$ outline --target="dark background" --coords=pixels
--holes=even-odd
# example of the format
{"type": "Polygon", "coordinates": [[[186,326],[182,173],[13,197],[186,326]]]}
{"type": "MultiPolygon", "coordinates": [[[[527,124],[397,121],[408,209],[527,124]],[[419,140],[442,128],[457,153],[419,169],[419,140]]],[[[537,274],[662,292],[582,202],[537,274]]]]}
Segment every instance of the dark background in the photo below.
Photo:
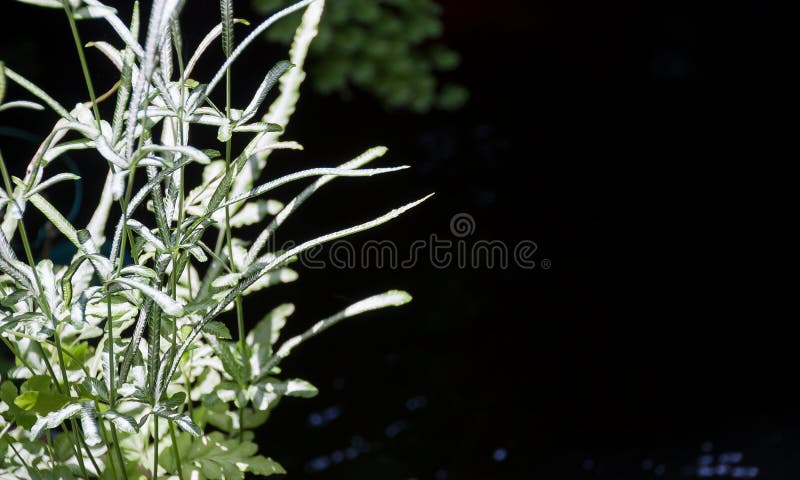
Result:
{"type": "MultiPolygon", "coordinates": [[[[444,1],[445,41],[464,55],[461,68],[450,76],[470,89],[471,100],[460,112],[416,115],[387,111],[366,94],[348,102],[306,92],[286,136],[307,146],[301,155],[275,155],[268,176],[311,165],[336,165],[371,146],[384,143],[392,149],[381,165],[409,163],[412,170],[386,178],[336,180],[289,223],[281,238],[299,240],[359,222],[435,190],[435,198],[394,223],[358,236],[358,240],[393,239],[403,248],[432,234],[451,239],[449,220],[460,211],[473,216],[477,230],[464,240],[536,241],[536,269],[438,269],[424,261],[412,269],[302,270],[298,283],[272,290],[244,307],[253,319],[284,300],[298,306],[287,328],[290,334],[366,295],[392,288],[407,289],[416,299],[410,306],[353,319],[303,347],[283,366],[288,375],[310,379],[322,392],[313,401],[287,399],[258,435],[264,452],[285,464],[292,478],[348,479],[685,478],[702,477],[792,479],[800,467],[796,365],[792,309],[780,308],[794,272],[784,254],[788,176],[774,162],[784,158],[777,145],[788,129],[780,124],[784,101],[780,29],[773,27],[774,5],[766,1],[698,2],[444,1]]],[[[84,100],[83,82],[64,15],[4,1],[0,21],[0,57],[68,105],[84,100]]],[[[243,105],[270,65],[286,53],[261,43],[234,69],[235,101],[243,105]]],[[[32,153],[31,145],[1,137],[5,158],[18,175],[32,153]]],[[[189,46],[214,22],[216,2],[201,6],[189,2],[199,30],[185,32],[189,46]]],[[[25,115],[13,126],[44,135],[51,114],[25,115]]],[[[100,191],[89,161],[80,164],[87,203],[100,191]]],[[[109,87],[105,60],[91,52],[98,91],[109,87]]],[[[84,23],[84,40],[110,37],[98,23],[84,23]]],[[[242,1],[237,15],[255,19],[242,1]]],[[[219,61],[213,58],[205,63],[206,73],[219,61]]]]}

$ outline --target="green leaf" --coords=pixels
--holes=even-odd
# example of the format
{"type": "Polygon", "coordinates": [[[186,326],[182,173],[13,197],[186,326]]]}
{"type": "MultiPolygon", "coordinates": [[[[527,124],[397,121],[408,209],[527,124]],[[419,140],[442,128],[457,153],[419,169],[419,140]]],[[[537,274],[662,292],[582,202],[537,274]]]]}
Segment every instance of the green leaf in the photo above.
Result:
{"type": "Polygon", "coordinates": [[[200,436],[202,432],[189,416],[182,414],[171,408],[166,404],[159,404],[153,411],[154,414],[173,422],[182,430],[191,434],[194,436],[200,436]]]}
{"type": "Polygon", "coordinates": [[[121,270],[121,275],[137,277],[144,279],[150,279],[148,280],[156,279],[158,275],[156,271],[152,269],[142,265],[128,265],[121,270]]]}
{"type": "Polygon", "coordinates": [[[31,436],[36,439],[43,430],[55,428],[62,424],[67,419],[77,416],[81,411],[81,405],[77,403],[71,403],[58,410],[49,413],[45,416],[38,419],[31,429],[31,436]]]}
{"type": "Polygon", "coordinates": [[[39,194],[34,194],[28,199],[68,240],[80,250],[82,246],[78,238],[76,229],[57,209],[39,194]]]}
{"type": "Polygon", "coordinates": [[[229,141],[232,137],[233,130],[233,126],[230,122],[226,122],[219,126],[217,137],[217,140],[223,143],[229,141]]]}
{"type": "Polygon", "coordinates": [[[18,395],[18,388],[10,381],[4,381],[0,387],[0,399],[4,404],[8,406],[8,411],[3,412],[3,416],[9,420],[12,420],[24,428],[29,429],[36,423],[37,419],[36,414],[24,410],[15,404],[15,400],[18,395]]]}
{"type": "Polygon", "coordinates": [[[14,108],[25,108],[39,111],[44,110],[43,106],[35,102],[27,101],[13,101],[0,105],[0,112],[14,108]]]}
{"type": "Polygon", "coordinates": [[[184,313],[183,306],[179,302],[163,292],[151,286],[135,280],[121,277],[114,280],[114,282],[123,284],[138,290],[144,295],[152,299],[155,303],[159,305],[165,314],[176,317],[181,317],[184,313]]]}
{"type": "Polygon", "coordinates": [[[177,392],[162,404],[169,409],[175,410],[179,410],[183,406],[186,401],[186,392],[177,392]]]}
{"type": "Polygon", "coordinates": [[[268,215],[275,215],[283,208],[283,204],[275,200],[259,200],[255,202],[248,202],[237,212],[230,219],[230,223],[231,227],[237,228],[258,223],[268,215]]]}
{"type": "Polygon", "coordinates": [[[267,375],[271,369],[290,354],[293,349],[305,341],[345,319],[370,311],[390,307],[400,306],[410,302],[412,298],[407,292],[398,290],[391,290],[384,293],[367,298],[352,305],[332,316],[317,322],[309,329],[302,334],[288,339],[280,347],[277,352],[267,363],[263,370],[262,375],[267,375]]]}
{"type": "Polygon", "coordinates": [[[90,259],[90,257],[94,256],[96,261],[101,262],[105,259],[96,255],[81,255],[74,258],[61,279],[61,283],[64,306],[68,309],[71,305],[73,294],[72,279],[84,261],[90,259]]]}
{"type": "Polygon", "coordinates": [[[90,401],[85,401],[80,403],[80,420],[84,438],[88,446],[96,446],[102,443],[102,439],[99,432],[99,426],[97,420],[96,412],[94,406],[94,402],[90,401]]]}
{"type": "Polygon", "coordinates": [[[254,407],[258,410],[267,410],[273,406],[282,396],[291,396],[305,398],[310,398],[318,395],[318,389],[308,382],[304,380],[296,379],[285,381],[280,381],[272,379],[252,385],[248,389],[248,396],[252,401],[254,407]]]}
{"type": "Polygon", "coordinates": [[[168,251],[167,247],[150,229],[134,219],[129,219],[126,223],[128,227],[132,229],[138,235],[141,237],[159,253],[164,253],[168,251]]]}
{"type": "MultiPolygon", "coordinates": [[[[178,435],[177,442],[178,450],[181,461],[183,477],[195,480],[215,480],[220,479],[233,480],[245,479],[245,472],[254,475],[267,476],[286,473],[282,466],[273,460],[257,454],[257,445],[252,442],[253,432],[246,432],[243,443],[236,438],[228,439],[220,432],[212,432],[211,434],[198,438],[193,438],[186,434],[182,433],[178,435]]],[[[170,473],[177,473],[178,466],[172,448],[167,448],[159,456],[159,464],[170,473]]]]}
{"type": "Polygon", "coordinates": [[[226,403],[233,402],[236,407],[243,407],[247,404],[248,400],[247,392],[242,390],[240,383],[228,381],[222,381],[217,387],[214,393],[214,395],[204,398],[204,404],[212,406],[219,401],[226,403]]]}
{"type": "Polygon", "coordinates": [[[203,332],[207,333],[221,339],[232,339],[232,336],[228,328],[223,323],[216,321],[211,321],[203,328],[203,332]]]}
{"type": "Polygon", "coordinates": [[[68,397],[57,392],[52,391],[52,385],[50,377],[45,375],[35,375],[22,384],[20,395],[13,400],[14,404],[23,410],[35,413],[41,415],[45,415],[61,408],[69,401],[68,397]]]}
{"type": "Polygon", "coordinates": [[[221,30],[223,52],[226,57],[230,56],[233,49],[234,38],[233,27],[233,4],[232,0],[220,0],[220,8],[222,23],[222,32],[221,30]]]}
{"type": "Polygon", "coordinates": [[[11,307],[15,305],[21,301],[33,295],[33,292],[23,289],[19,289],[7,295],[0,300],[0,305],[7,307],[11,307]]]}
{"type": "MultiPolygon", "coordinates": [[[[224,403],[220,402],[221,409],[215,410],[202,406],[195,408],[195,413],[202,413],[206,422],[221,430],[232,434],[239,431],[239,421],[238,410],[230,410],[224,403]]],[[[271,410],[261,411],[246,407],[244,410],[244,430],[250,430],[255,429],[264,424],[270,418],[271,410]]]]}
{"type": "Polygon", "coordinates": [[[23,88],[28,91],[48,105],[57,113],[65,119],[69,121],[73,121],[75,120],[66,109],[51,97],[38,87],[28,80],[7,67],[4,67],[5,76],[13,81],[23,88]]]}
{"type": "Polygon", "coordinates": [[[235,342],[223,341],[219,341],[216,337],[208,335],[206,339],[218,357],[225,371],[238,383],[245,383],[248,379],[245,373],[245,365],[240,353],[235,342]]]}
{"type": "Polygon", "coordinates": [[[68,345],[62,345],[63,350],[69,353],[69,355],[65,357],[65,363],[68,370],[79,370],[83,368],[89,357],[90,350],[87,342],[79,342],[68,345]]]}
{"type": "Polygon", "coordinates": [[[280,78],[289,70],[295,66],[287,61],[280,61],[269,71],[260,85],[254,97],[245,109],[239,122],[241,125],[253,117],[271,89],[280,78]]]}
{"type": "Polygon", "coordinates": [[[142,147],[139,151],[142,153],[149,153],[153,152],[160,153],[164,152],[176,154],[179,154],[196,162],[201,164],[206,165],[210,162],[210,159],[205,152],[190,146],[160,145],[149,145],[142,147]]]}
{"type": "Polygon", "coordinates": [[[83,382],[82,386],[90,397],[105,403],[109,403],[109,399],[108,388],[104,382],[95,378],[87,377],[83,382]]]}
{"type": "Polygon", "coordinates": [[[251,352],[250,363],[252,374],[257,377],[269,373],[261,370],[272,355],[272,346],[276,343],[279,338],[281,329],[286,325],[286,320],[294,311],[294,304],[284,304],[270,311],[246,336],[246,342],[249,347],[251,352]]]}
{"type": "Polygon", "coordinates": [[[218,208],[223,208],[263,194],[287,183],[304,178],[316,176],[325,176],[329,175],[351,177],[366,177],[403,170],[410,167],[404,165],[398,167],[366,169],[315,168],[296,172],[265,183],[248,191],[238,195],[220,204],[218,208]]]}
{"type": "MultiPolygon", "coordinates": [[[[273,123],[263,122],[257,122],[245,124],[241,124],[241,120],[233,129],[234,132],[266,133],[282,132],[283,128],[279,125],[273,123]]],[[[273,144],[270,148],[276,149],[287,146],[296,147],[297,144],[288,144],[285,143],[281,144],[273,144]]],[[[290,148],[294,150],[298,148],[290,148]]]]}
{"type": "Polygon", "coordinates": [[[74,180],[79,180],[82,178],[80,176],[70,173],[61,173],[54,176],[42,182],[36,186],[27,193],[25,197],[26,199],[35,194],[43,191],[51,186],[56,184],[60,182],[74,180]]]}
{"type": "Polygon", "coordinates": [[[139,429],[138,425],[134,418],[131,417],[113,410],[108,410],[102,414],[103,417],[109,420],[120,430],[127,433],[136,433],[139,429]]]}

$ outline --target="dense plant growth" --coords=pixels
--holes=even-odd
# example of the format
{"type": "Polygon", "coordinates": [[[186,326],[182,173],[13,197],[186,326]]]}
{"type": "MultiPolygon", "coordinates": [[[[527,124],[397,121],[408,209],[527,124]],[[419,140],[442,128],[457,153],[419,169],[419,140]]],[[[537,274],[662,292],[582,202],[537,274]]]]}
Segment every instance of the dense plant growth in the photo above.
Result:
{"type": "Polygon", "coordinates": [[[386,152],[379,146],[338,167],[307,169],[259,184],[269,153],[277,149],[301,149],[299,144],[279,138],[295,107],[304,73],[303,63],[323,11],[324,0],[302,0],[256,25],[237,45],[234,34],[233,1],[221,0],[221,20],[188,56],[181,33],[182,0],[153,0],[149,21],[140,27],[138,2],[132,5],[127,23],[113,9],[95,0],[24,0],[38,6],[62,9],[71,27],[90,101],[66,108],[9,66],[0,63],[0,115],[13,108],[51,109],[59,118],[23,172],[18,159],[0,159],[0,208],[4,213],[0,238],[0,339],[16,359],[0,385],[0,478],[127,478],[228,479],[284,472],[278,462],[258,454],[251,430],[264,423],[283,396],[310,397],[318,391],[309,382],[284,375],[279,365],[297,346],[345,318],[411,300],[407,292],[391,291],[372,296],[318,322],[303,334],[286,339],[280,333],[295,308],[287,303],[266,312],[246,312],[258,316],[252,330],[246,332],[243,296],[297,278],[287,265],[308,248],[380,225],[422,202],[416,201],[365,223],[308,240],[286,250],[269,249],[274,232],[316,191],[339,176],[366,177],[404,168],[362,168],[386,152]],[[288,59],[270,68],[249,104],[240,110],[231,105],[231,66],[250,43],[284,15],[304,10],[288,59]],[[72,225],[48,199],[48,190],[57,183],[77,180],[73,173],[49,174],[47,166],[63,152],[83,149],[108,169],[103,190],[87,226],[72,225]],[[97,95],[75,20],[102,19],[115,31],[121,49],[103,40],[86,45],[100,50],[119,71],[119,79],[108,92],[97,95]],[[26,229],[26,212],[39,211],[78,251],[67,266],[34,257],[26,229]],[[212,78],[201,82],[191,76],[204,51],[220,42],[226,59],[212,78]],[[278,187],[307,178],[314,181],[285,204],[264,197],[278,187]],[[217,149],[201,147],[203,127],[217,132],[217,149]],[[255,239],[236,238],[241,226],[264,224],[255,239]],[[264,115],[261,107],[275,83],[281,90],[264,115]],[[250,136],[245,147],[234,155],[232,136],[250,136]],[[6,101],[12,89],[29,95],[35,100],[6,101]],[[202,168],[202,181],[192,186],[187,170],[202,168]],[[224,321],[226,311],[237,320],[230,330],[224,321]]]}
{"type": "MultiPolygon", "coordinates": [[[[351,94],[352,87],[375,94],[388,108],[426,112],[434,108],[449,110],[459,108],[467,101],[468,93],[463,86],[446,82],[442,84],[437,74],[457,68],[460,55],[437,40],[442,35],[441,8],[434,0],[338,0],[329,4],[328,11],[319,26],[319,34],[311,48],[313,86],[321,93],[351,94]]],[[[300,20],[298,15],[267,31],[266,36],[272,41],[288,44],[292,41],[294,29],[300,20]]],[[[289,0],[252,0],[256,9],[263,13],[272,12],[291,3],[289,0]]]]}

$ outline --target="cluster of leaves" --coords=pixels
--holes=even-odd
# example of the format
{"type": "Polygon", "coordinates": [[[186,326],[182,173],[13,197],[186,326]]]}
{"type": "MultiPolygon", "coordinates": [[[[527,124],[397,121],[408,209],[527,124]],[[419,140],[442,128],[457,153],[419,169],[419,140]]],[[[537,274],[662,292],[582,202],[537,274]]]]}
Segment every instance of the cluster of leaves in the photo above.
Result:
{"type": "Polygon", "coordinates": [[[298,275],[286,265],[308,248],[380,225],[422,202],[416,201],[365,223],[311,239],[285,251],[266,248],[273,233],[317,190],[339,176],[363,177],[392,172],[400,168],[361,168],[387,151],[379,146],[338,167],[309,169],[257,184],[271,151],[302,148],[279,138],[297,103],[303,63],[323,12],[324,0],[302,0],[261,22],[235,47],[232,0],[221,0],[221,19],[185,63],[180,18],[184,1],[156,0],[141,43],[138,3],[133,3],[128,23],[98,0],[22,0],[27,3],[64,10],[72,30],[90,100],[69,110],[14,70],[0,63],[0,110],[19,108],[51,109],[59,118],[20,177],[13,176],[0,154],[0,208],[4,213],[0,235],[0,339],[16,359],[0,385],[0,478],[132,478],[231,479],[284,472],[277,462],[258,454],[251,430],[264,423],[283,397],[313,397],[317,388],[304,380],[281,377],[280,363],[299,345],[345,318],[410,301],[408,293],[394,290],[370,297],[318,322],[302,334],[282,340],[280,332],[295,309],[290,303],[275,307],[245,332],[242,297],[273,285],[293,281],[298,275]],[[304,8],[288,61],[271,67],[250,103],[241,111],[230,106],[230,67],[244,49],[277,20],[304,8]],[[52,185],[77,179],[73,174],[46,175],[49,162],[68,150],[87,150],[108,169],[102,194],[88,225],[81,229],[71,224],[45,196],[52,185]],[[119,70],[119,81],[106,93],[96,97],[75,19],[100,18],[115,30],[122,48],[103,41],[93,43],[119,70]],[[33,259],[25,227],[25,211],[36,209],[78,250],[68,265],[33,259]],[[193,79],[191,73],[204,51],[220,39],[226,61],[206,84],[193,79]],[[315,180],[286,204],[263,196],[284,184],[310,178],[315,180]],[[225,153],[189,144],[196,127],[214,128],[225,153]],[[266,223],[257,239],[248,242],[233,235],[239,227],[266,223]],[[37,99],[2,103],[11,84],[37,99]],[[273,85],[280,84],[280,93],[259,121],[258,112],[273,85]],[[219,109],[209,97],[225,78],[225,109],[219,109]],[[249,134],[250,140],[238,155],[232,154],[232,136],[249,134]],[[98,103],[116,98],[109,121],[102,118],[98,103]],[[202,181],[188,186],[186,169],[202,168],[202,181]],[[237,338],[221,319],[235,309],[237,338]],[[24,247],[24,258],[19,258],[10,243],[16,235],[24,247]],[[108,228],[113,205],[119,205],[119,219],[108,228]]]}
{"type": "MultiPolygon", "coordinates": [[[[329,11],[320,24],[318,37],[311,48],[313,77],[312,82],[318,92],[325,93],[337,92],[348,95],[351,85],[372,93],[383,101],[387,107],[408,109],[421,113],[436,108],[447,110],[457,109],[467,101],[468,93],[463,86],[448,83],[440,86],[436,73],[453,70],[459,63],[458,53],[435,41],[441,35],[442,25],[439,19],[441,7],[432,0],[338,0],[330,4],[329,11]]],[[[265,34],[272,42],[290,43],[299,18],[279,24],[265,34]]],[[[271,12],[286,5],[289,0],[253,0],[255,9],[263,13],[271,12]]]]}

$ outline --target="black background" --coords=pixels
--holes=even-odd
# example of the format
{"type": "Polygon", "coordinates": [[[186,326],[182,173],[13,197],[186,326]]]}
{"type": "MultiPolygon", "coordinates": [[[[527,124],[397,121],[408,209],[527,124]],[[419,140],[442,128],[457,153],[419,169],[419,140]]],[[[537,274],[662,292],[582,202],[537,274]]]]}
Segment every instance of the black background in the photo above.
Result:
{"type": "MultiPolygon", "coordinates": [[[[471,100],[462,111],[422,116],[385,111],[367,94],[348,102],[313,95],[307,88],[286,136],[306,145],[302,155],[274,155],[267,176],[313,165],[333,166],[376,144],[389,145],[390,153],[382,165],[408,163],[412,170],[386,178],[336,180],[291,221],[279,238],[301,240],[364,220],[435,190],[437,195],[409,215],[357,239],[393,239],[403,248],[434,233],[448,239],[450,217],[462,212],[473,216],[477,230],[465,240],[536,241],[536,269],[439,269],[424,261],[412,269],[301,270],[301,280],[246,303],[252,320],[279,303],[292,300],[298,307],[287,328],[290,334],[364,296],[391,288],[407,289],[416,299],[410,306],[349,321],[297,351],[284,366],[287,374],[311,380],[322,392],[315,400],[286,400],[258,436],[263,452],[283,462],[293,478],[401,479],[588,478],[694,478],[703,448],[713,454],[743,452],[739,466],[757,466],[760,479],[797,478],[798,388],[791,309],[783,309],[793,271],[782,250],[786,243],[788,175],[778,164],[787,157],[777,146],[788,130],[780,120],[785,106],[780,32],[773,24],[774,4],[764,1],[702,2],[448,1],[444,2],[445,40],[463,54],[462,67],[450,77],[470,87],[471,100]],[[321,428],[312,427],[309,414],[335,407],[341,415],[321,428]],[[405,401],[424,395],[424,407],[409,411],[405,401]],[[359,452],[357,458],[333,462],[351,446],[359,452]],[[386,427],[400,420],[405,428],[389,438],[386,427]]],[[[85,100],[83,82],[64,15],[2,0],[0,57],[68,105],[85,100]]],[[[234,68],[235,103],[245,104],[266,70],[286,53],[262,42],[234,68]]],[[[214,22],[216,2],[190,2],[182,18],[196,22],[196,29],[184,28],[190,47],[214,22]]],[[[9,167],[19,175],[34,147],[0,137],[9,167]]],[[[95,158],[80,162],[88,204],[100,190],[95,158]]],[[[42,136],[53,119],[46,113],[20,116],[13,125],[42,136]]],[[[89,53],[99,91],[108,88],[111,71],[97,52],[89,53]]],[[[99,23],[81,23],[84,39],[112,38],[99,23]]],[[[208,75],[221,57],[210,56],[201,69],[208,75]]],[[[238,16],[256,18],[244,3],[238,6],[238,16]]],[[[0,125],[11,126],[13,116],[3,113],[0,125]]]]}

